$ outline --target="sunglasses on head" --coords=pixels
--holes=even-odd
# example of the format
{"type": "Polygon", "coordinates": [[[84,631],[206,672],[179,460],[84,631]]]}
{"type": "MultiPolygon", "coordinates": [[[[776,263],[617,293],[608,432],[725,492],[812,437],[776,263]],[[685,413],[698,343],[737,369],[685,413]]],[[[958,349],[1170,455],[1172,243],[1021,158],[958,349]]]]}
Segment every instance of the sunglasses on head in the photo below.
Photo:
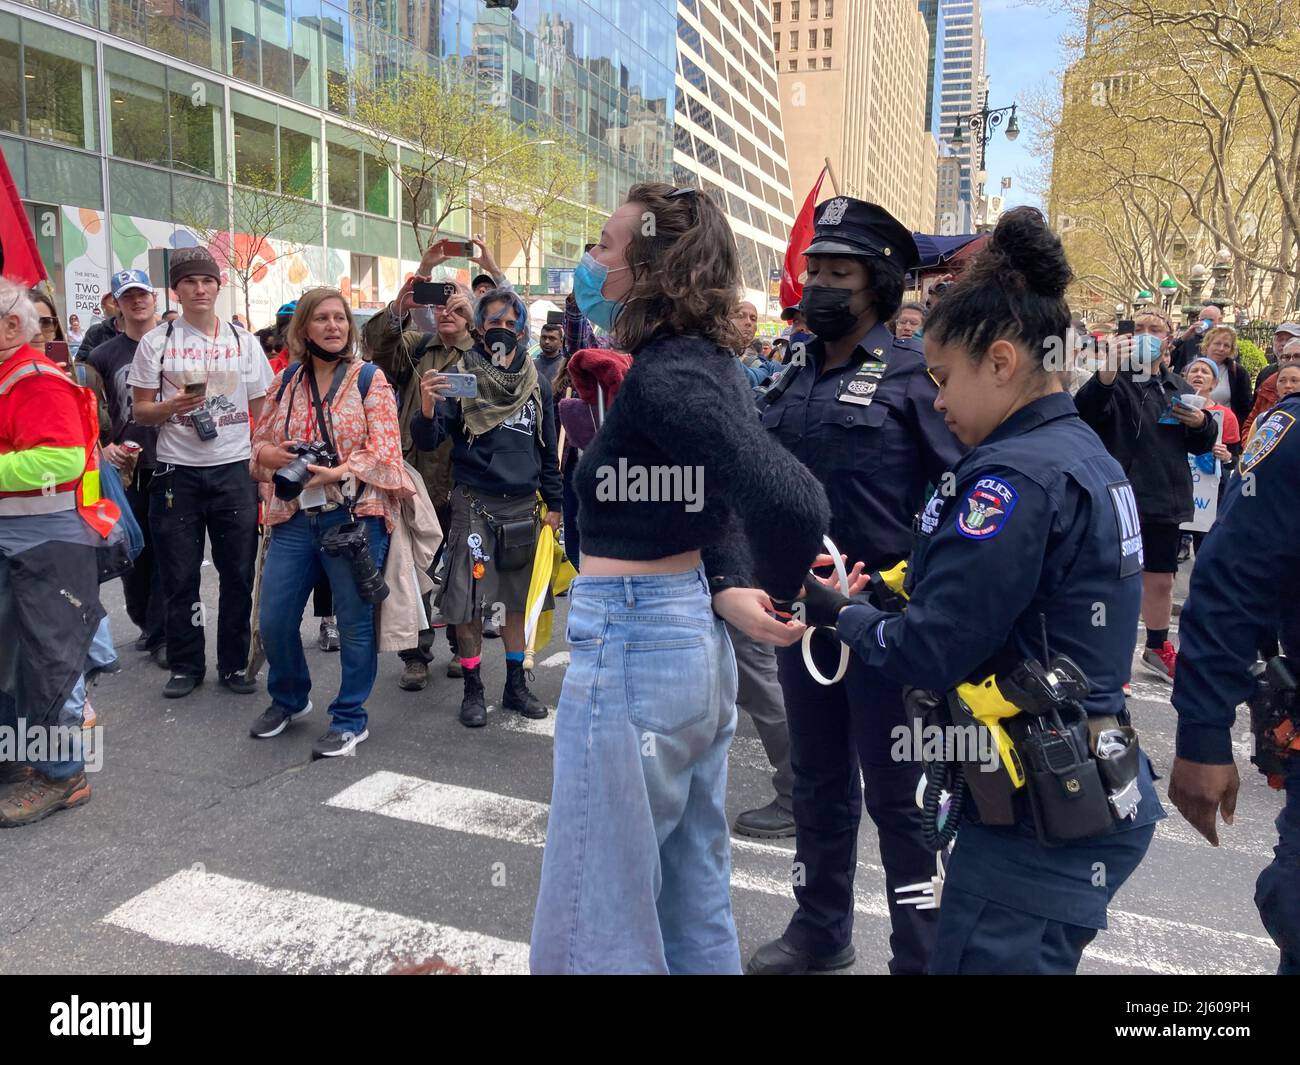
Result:
{"type": "Polygon", "coordinates": [[[679,188],[668,194],[667,199],[672,200],[682,198],[686,200],[690,214],[691,225],[698,225],[697,188],[679,188]]]}

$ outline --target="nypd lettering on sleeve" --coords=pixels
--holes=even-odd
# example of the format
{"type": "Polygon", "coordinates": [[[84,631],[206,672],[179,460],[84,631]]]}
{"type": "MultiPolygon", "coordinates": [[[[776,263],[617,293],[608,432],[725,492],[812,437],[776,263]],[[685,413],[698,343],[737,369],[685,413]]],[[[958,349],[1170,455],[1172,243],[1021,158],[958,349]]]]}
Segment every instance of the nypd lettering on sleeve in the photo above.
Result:
{"type": "Polygon", "coordinates": [[[1131,484],[1126,480],[1107,485],[1115,513],[1120,550],[1119,577],[1123,578],[1141,571],[1144,560],[1140,524],[1136,501],[1131,484]]]}
{"type": "Polygon", "coordinates": [[[1018,499],[1018,492],[1007,482],[1000,477],[989,476],[978,479],[964,500],[956,521],[957,531],[964,537],[975,540],[987,540],[997,535],[1009,519],[1018,499]]]}
{"type": "Polygon", "coordinates": [[[1275,410],[1256,427],[1242,455],[1240,469],[1243,474],[1249,472],[1275,450],[1285,435],[1295,423],[1295,417],[1285,411],[1275,410]]]}
{"type": "Polygon", "coordinates": [[[932,535],[937,528],[945,500],[937,491],[929,500],[921,515],[920,522],[920,533],[926,536],[932,535]]]}

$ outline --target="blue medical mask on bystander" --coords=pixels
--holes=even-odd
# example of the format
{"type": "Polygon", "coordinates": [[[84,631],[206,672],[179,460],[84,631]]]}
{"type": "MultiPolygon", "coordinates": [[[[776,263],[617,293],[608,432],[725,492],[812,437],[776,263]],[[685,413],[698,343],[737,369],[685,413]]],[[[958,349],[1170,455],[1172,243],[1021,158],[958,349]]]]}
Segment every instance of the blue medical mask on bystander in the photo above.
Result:
{"type": "Polygon", "coordinates": [[[1151,334],[1140,334],[1134,337],[1133,356],[1134,362],[1141,366],[1151,366],[1159,359],[1163,345],[1161,338],[1151,334]]]}

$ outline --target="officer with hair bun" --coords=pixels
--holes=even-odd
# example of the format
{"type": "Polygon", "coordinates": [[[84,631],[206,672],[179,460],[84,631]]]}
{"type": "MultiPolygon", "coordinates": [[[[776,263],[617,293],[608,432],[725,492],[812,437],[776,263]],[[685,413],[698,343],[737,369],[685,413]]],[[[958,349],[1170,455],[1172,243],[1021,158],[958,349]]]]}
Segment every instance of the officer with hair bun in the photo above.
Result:
{"type": "MultiPolygon", "coordinates": [[[[840,196],[819,205],[813,243],[806,249],[807,275],[799,310],[816,339],[791,343],[787,370],[761,401],[763,425],[816,475],[825,488],[832,510],[830,537],[842,553],[870,571],[889,569],[909,555],[913,520],[928,492],[964,451],[933,406],[937,388],[927,374],[919,341],[895,338],[887,325],[901,306],[906,274],[920,259],[910,232],[881,206],[840,196]]],[[[843,680],[825,687],[811,679],[798,646],[778,650],[780,680],[789,722],[798,877],[793,891],[799,908],[782,936],[757,950],[747,970],[757,974],[787,974],[847,967],[855,962],[852,934],[857,837],[863,801],[877,829],[892,927],[890,972],[923,973],[934,938],[936,913],[899,903],[894,889],[929,879],[935,873],[935,850],[924,843],[916,795],[921,766],[893,759],[891,732],[906,722],[900,685],[860,661],[852,661],[843,680]]],[[[839,645],[823,632],[814,637],[814,655],[824,675],[832,674],[839,645]]]]}
{"type": "MultiPolygon", "coordinates": [[[[954,492],[936,494],[919,519],[903,612],[849,599],[815,581],[806,584],[805,616],[810,624],[833,624],[856,658],[894,682],[947,696],[960,686],[970,706],[986,708],[987,678],[994,677],[1006,718],[1026,782],[986,803],[976,792],[979,770],[963,766],[969,786],[940,898],[930,973],[1073,973],[1085,948],[1105,925],[1108,904],[1145,855],[1163,810],[1153,788],[1151,767],[1131,728],[1123,692],[1131,667],[1142,588],[1142,545],[1132,487],[1043,360],[1067,334],[1070,320],[1064,294],[1072,275],[1060,243],[1033,208],[1004,213],[986,249],[948,291],[925,325],[925,357],[939,390],[935,406],[963,444],[972,448],[953,469],[954,492]],[[1027,679],[1032,662],[1051,669],[1050,683],[1035,688],[1027,679]],[[1075,663],[1087,681],[1058,686],[1069,663],[1075,663]]],[[[998,756],[993,771],[1013,759],[998,756]]]]}

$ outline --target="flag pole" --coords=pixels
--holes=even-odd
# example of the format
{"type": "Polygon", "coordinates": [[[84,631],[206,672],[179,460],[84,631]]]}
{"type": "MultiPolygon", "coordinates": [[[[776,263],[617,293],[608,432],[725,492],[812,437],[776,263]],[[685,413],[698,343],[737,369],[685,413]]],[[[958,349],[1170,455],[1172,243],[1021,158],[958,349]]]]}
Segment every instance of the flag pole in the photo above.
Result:
{"type": "Polygon", "coordinates": [[[838,185],[829,157],[824,157],[824,162],[827,173],[831,180],[834,191],[837,196],[839,196],[838,185]]]}

